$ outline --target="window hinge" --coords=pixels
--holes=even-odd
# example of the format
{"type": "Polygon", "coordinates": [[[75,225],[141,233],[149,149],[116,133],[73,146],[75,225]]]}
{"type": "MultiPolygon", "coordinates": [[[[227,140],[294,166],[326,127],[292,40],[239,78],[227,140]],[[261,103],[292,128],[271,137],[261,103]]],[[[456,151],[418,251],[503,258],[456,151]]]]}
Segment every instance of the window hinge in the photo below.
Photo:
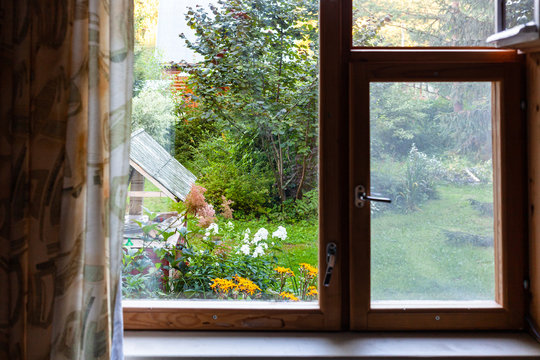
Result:
{"type": "Polygon", "coordinates": [[[327,266],[323,284],[326,288],[329,286],[333,270],[336,262],[337,250],[337,245],[333,242],[331,242],[327,244],[326,251],[326,258],[327,266]]]}

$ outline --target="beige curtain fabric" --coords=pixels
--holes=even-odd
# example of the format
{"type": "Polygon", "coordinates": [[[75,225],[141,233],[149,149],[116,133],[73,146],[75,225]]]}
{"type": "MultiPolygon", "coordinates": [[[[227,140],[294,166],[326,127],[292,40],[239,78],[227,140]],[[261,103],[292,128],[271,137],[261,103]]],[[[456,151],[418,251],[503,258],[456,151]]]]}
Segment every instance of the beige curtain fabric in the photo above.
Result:
{"type": "Polygon", "coordinates": [[[0,67],[1,85],[0,108],[1,124],[0,133],[0,359],[106,359],[121,357],[121,311],[119,304],[122,226],[127,186],[132,60],[132,0],[28,0],[6,1],[0,2],[0,67]]]}

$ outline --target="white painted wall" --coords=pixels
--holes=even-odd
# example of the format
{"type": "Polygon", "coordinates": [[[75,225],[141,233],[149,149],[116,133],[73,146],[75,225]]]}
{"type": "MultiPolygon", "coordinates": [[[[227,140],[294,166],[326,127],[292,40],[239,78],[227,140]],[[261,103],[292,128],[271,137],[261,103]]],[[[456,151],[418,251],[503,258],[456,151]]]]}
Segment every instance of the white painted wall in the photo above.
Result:
{"type": "Polygon", "coordinates": [[[183,60],[189,62],[195,62],[201,59],[185,46],[185,41],[177,36],[183,32],[189,40],[194,40],[194,32],[186,25],[185,14],[189,6],[194,8],[198,5],[206,7],[211,3],[217,4],[215,0],[159,0],[159,7],[157,31],[156,47],[164,62],[171,62],[169,61],[179,62],[183,60]]]}

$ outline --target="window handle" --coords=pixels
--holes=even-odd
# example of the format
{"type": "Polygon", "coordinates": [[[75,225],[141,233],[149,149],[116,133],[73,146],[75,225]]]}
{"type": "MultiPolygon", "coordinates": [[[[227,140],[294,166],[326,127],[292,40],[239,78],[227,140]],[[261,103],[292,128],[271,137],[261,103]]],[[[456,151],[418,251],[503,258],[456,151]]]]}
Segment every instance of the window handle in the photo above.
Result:
{"type": "Polygon", "coordinates": [[[368,196],[366,193],[365,188],[363,185],[359,185],[355,187],[355,206],[359,208],[363,207],[366,201],[374,201],[378,202],[391,203],[391,199],[387,198],[381,197],[368,196]]]}
{"type": "Polygon", "coordinates": [[[327,244],[326,251],[327,256],[326,257],[327,266],[324,280],[323,284],[326,288],[327,287],[329,286],[333,270],[336,262],[337,250],[337,246],[335,243],[331,242],[327,244]]]}

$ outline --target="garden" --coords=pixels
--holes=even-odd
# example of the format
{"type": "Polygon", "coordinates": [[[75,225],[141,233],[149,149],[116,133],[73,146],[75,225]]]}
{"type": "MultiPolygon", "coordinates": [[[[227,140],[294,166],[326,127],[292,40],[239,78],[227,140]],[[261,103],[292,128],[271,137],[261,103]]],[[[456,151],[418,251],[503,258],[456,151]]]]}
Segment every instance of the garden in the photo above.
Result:
{"type": "MultiPolygon", "coordinates": [[[[158,52],[136,41],[132,129],[142,128],[197,178],[185,200],[178,202],[165,198],[145,198],[143,215],[128,224],[137,229],[137,237],[125,235],[123,266],[123,297],[131,299],[192,299],[314,301],[318,298],[319,261],[318,256],[318,53],[317,2],[294,0],[271,1],[253,0],[218,1],[214,7],[194,7],[182,16],[196,34],[195,39],[183,36],[186,46],[199,56],[200,61],[163,63],[158,52]],[[182,90],[171,90],[171,71],[182,73],[182,90]]],[[[493,182],[491,154],[491,84],[485,83],[378,83],[372,85],[370,109],[371,193],[391,198],[392,205],[372,203],[372,300],[421,300],[494,299],[493,182]]],[[[382,45],[392,25],[391,17],[368,8],[366,16],[357,7],[354,40],[359,45],[382,45]]],[[[137,0],[135,12],[136,39],[148,29],[148,1],[137,0]]],[[[411,41],[432,35],[418,31],[411,41]]],[[[143,187],[148,191],[159,190],[147,181],[143,187]]],[[[452,39],[452,29],[437,29],[452,39]]],[[[483,6],[490,1],[475,1],[483,6]]]]}

